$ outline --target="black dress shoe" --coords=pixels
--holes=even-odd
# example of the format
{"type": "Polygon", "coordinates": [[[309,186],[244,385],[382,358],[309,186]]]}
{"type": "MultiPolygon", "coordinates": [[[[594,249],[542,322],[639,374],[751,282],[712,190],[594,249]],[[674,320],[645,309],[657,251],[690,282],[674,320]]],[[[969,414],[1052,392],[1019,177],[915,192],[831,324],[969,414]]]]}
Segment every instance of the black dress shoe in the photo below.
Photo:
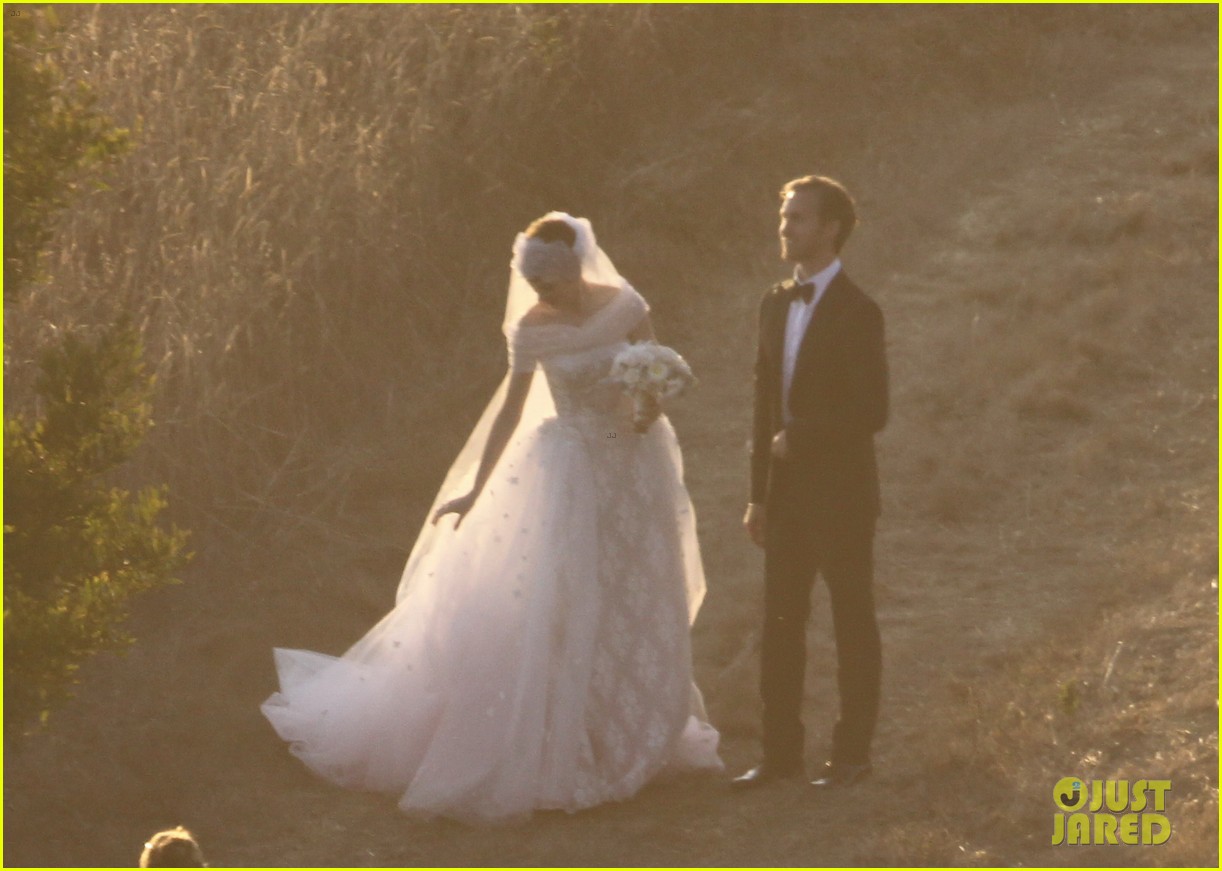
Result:
{"type": "Polygon", "coordinates": [[[803,773],[800,762],[787,765],[778,765],[765,762],[747,771],[730,782],[731,787],[737,789],[745,789],[763,785],[781,780],[797,778],[803,773]]]}
{"type": "Polygon", "coordinates": [[[820,789],[830,789],[850,786],[867,778],[872,772],[872,767],[868,762],[860,764],[837,763],[827,762],[824,767],[821,776],[811,781],[811,785],[820,789]]]}

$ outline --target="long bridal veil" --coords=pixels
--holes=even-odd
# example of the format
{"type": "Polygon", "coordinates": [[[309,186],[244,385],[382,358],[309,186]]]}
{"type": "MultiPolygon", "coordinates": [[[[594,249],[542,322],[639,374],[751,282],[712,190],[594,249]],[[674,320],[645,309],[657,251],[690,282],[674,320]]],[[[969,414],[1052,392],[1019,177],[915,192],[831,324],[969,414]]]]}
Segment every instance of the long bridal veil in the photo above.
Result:
{"type": "MultiPolygon", "coordinates": [[[[403,811],[483,820],[512,818],[542,807],[572,810],[629,796],[663,769],[718,769],[717,739],[691,677],[689,624],[703,601],[705,582],[677,439],[664,417],[643,436],[606,442],[604,426],[617,426],[615,390],[602,383],[611,361],[647,307],[598,248],[588,222],[552,212],[576,228],[585,280],[618,287],[621,292],[582,327],[545,331],[556,346],[544,372],[536,371],[521,419],[485,490],[457,530],[452,518],[430,523],[439,504],[469,489],[509,382],[501,384],[445,477],[406,564],[393,608],[341,657],[276,648],[275,657],[281,688],[262,705],[265,714],[301,761],[332,781],[349,787],[398,792],[403,811]],[[563,415],[559,415],[547,378],[552,377],[563,415]]],[[[533,341],[544,333],[514,334],[518,323],[537,298],[526,281],[512,269],[504,325],[507,338],[533,341]]]]}
{"type": "MultiPolygon", "coordinates": [[[[396,595],[396,602],[400,602],[429,575],[421,569],[435,549],[454,535],[454,522],[447,518],[435,525],[431,523],[432,516],[445,501],[469,490],[474,481],[489,432],[506,395],[509,377],[508,373],[498,387],[448,472],[430,508],[421,531],[408,558],[396,595]]],[[[615,287],[627,287],[627,282],[618,272],[610,259],[598,245],[590,221],[553,210],[543,219],[560,219],[572,226],[577,236],[575,248],[581,259],[583,279],[587,282],[615,287]]],[[[522,316],[538,301],[535,292],[515,267],[518,253],[526,235],[519,233],[514,242],[514,261],[511,265],[507,299],[502,329],[508,341],[522,316]]],[[[545,377],[536,372],[518,427],[521,432],[527,432],[556,411],[545,377]]],[[[694,619],[706,593],[703,573],[688,578],[689,618],[694,619]]],[[[684,545],[689,557],[698,558],[693,517],[692,527],[684,536],[684,545]]],[[[682,460],[677,443],[671,446],[671,453],[682,477],[682,460]]]]}

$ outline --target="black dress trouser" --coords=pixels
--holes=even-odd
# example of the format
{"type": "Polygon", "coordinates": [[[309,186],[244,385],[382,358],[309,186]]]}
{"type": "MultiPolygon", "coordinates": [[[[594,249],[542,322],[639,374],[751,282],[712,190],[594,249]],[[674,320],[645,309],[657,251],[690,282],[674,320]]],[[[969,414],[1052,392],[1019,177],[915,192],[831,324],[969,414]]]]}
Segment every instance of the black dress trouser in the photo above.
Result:
{"type": "Polygon", "coordinates": [[[822,576],[829,590],[837,653],[840,716],[833,733],[832,762],[851,764],[866,763],[878,715],[881,669],[881,654],[873,594],[873,542],[876,519],[872,512],[865,517],[819,505],[797,479],[777,481],[776,477],[767,502],[765,555],[765,616],[762,640],[761,683],[764,758],[770,764],[784,767],[802,763],[805,733],[800,717],[805,675],[806,631],[815,574],[822,576]]]}

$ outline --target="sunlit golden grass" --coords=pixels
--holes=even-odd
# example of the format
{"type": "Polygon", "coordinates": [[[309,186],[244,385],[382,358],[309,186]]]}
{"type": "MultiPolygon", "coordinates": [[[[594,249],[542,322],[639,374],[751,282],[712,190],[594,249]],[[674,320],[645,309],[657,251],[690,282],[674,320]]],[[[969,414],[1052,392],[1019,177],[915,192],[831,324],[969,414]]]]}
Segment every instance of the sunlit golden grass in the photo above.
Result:
{"type": "MultiPolygon", "coordinates": [[[[267,513],[334,512],[334,502],[302,482],[346,461],[333,451],[365,433],[424,430],[437,393],[424,388],[421,371],[441,394],[474,401],[502,353],[496,331],[512,232],[551,207],[592,216],[627,274],[646,284],[659,313],[678,321],[708,269],[707,251],[748,257],[768,229],[741,219],[781,177],[747,181],[763,153],[775,153],[796,172],[856,149],[879,110],[906,113],[911,96],[884,83],[935,91],[947,81],[972,82],[972,92],[938,94],[948,109],[966,110],[981,97],[1030,88],[1002,71],[1025,62],[1010,30],[1040,26],[1019,16],[878,10],[829,11],[815,27],[792,10],[586,9],[563,7],[127,7],[65,8],[64,66],[98,84],[103,106],[136,133],[137,149],[102,189],[65,216],[50,284],[9,314],[7,340],[15,361],[28,360],[46,331],[107,321],[123,310],[136,315],[161,381],[160,430],[147,460],[170,483],[197,520],[246,524],[267,513]],[[755,87],[751,77],[779,63],[794,81],[813,76],[824,84],[815,94],[755,87]],[[813,53],[788,47],[813,39],[813,53]],[[884,48],[875,37],[896,29],[884,48]]],[[[24,380],[9,372],[11,402],[22,403],[24,380]]]]}
{"type": "Polygon", "coordinates": [[[1034,650],[995,685],[959,686],[966,710],[947,749],[948,778],[963,795],[949,805],[962,816],[987,796],[979,781],[1005,793],[990,811],[981,814],[971,841],[1003,856],[1020,849],[1038,864],[1130,864],[1185,865],[1208,864],[1207,846],[1217,842],[1217,681],[1201,680],[1200,663],[1217,662],[1216,593],[1200,576],[1173,579],[1153,573],[1144,580],[1158,586],[1158,601],[1122,607],[1103,623],[1083,625],[1070,617],[1045,648],[1034,650]],[[1070,774],[1091,779],[1136,780],[1153,776],[1173,781],[1168,806],[1174,834],[1169,844],[1139,856],[1118,856],[1116,848],[1084,847],[1069,854],[1050,848],[1053,783],[1070,774]],[[1013,817],[1031,822],[1028,830],[1039,835],[1023,843],[1013,817]]]}
{"type": "MultiPolygon", "coordinates": [[[[138,148],[103,189],[66,217],[50,283],[9,317],[9,343],[22,360],[47,328],[104,322],[122,310],[136,314],[163,385],[161,468],[185,499],[235,505],[268,501],[299,510],[312,496],[288,484],[352,431],[418,427],[426,396],[419,372],[432,371],[431,385],[451,392],[501,354],[494,330],[512,231],[546,208],[588,202],[621,172],[616,160],[634,140],[633,125],[659,117],[660,108],[639,99],[649,80],[639,65],[663,51],[648,11],[606,17],[570,10],[404,6],[390,9],[328,7],[76,9],[64,13],[70,25],[62,62],[95,82],[115,120],[137,131],[138,148]]],[[[21,402],[21,378],[14,379],[13,401],[21,402]]]]}

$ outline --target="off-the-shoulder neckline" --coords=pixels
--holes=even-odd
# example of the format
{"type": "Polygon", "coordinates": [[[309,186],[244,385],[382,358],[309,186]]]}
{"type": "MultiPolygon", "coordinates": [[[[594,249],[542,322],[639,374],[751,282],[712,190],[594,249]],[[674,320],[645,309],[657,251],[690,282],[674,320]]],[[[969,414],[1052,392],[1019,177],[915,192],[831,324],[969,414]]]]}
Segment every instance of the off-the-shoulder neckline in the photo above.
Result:
{"type": "Polygon", "coordinates": [[[583,329],[606,311],[614,306],[629,290],[621,285],[612,296],[602,305],[591,313],[579,324],[574,324],[562,322],[558,322],[539,324],[523,324],[519,322],[518,329],[530,329],[563,328],[578,330],[583,329]]]}

